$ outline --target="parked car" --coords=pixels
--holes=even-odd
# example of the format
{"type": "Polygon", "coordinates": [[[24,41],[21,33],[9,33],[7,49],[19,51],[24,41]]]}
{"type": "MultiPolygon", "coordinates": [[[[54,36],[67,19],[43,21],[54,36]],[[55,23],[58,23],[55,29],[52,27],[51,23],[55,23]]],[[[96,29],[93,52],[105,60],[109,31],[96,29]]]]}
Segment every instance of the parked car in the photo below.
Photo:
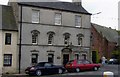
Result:
{"type": "Polygon", "coordinates": [[[102,65],[98,64],[94,64],[87,60],[72,60],[68,62],[65,66],[66,70],[69,72],[76,71],[74,72],[79,72],[85,70],[93,70],[97,71],[100,67],[102,65]]]}
{"type": "Polygon", "coordinates": [[[119,63],[118,59],[112,58],[108,61],[108,64],[119,64],[119,63]]]}
{"type": "Polygon", "coordinates": [[[44,74],[57,74],[55,73],[61,74],[65,72],[66,71],[64,67],[62,66],[53,65],[52,63],[46,62],[41,62],[39,63],[34,66],[28,67],[25,69],[25,73],[31,75],[35,75],[40,76],[44,74]]]}

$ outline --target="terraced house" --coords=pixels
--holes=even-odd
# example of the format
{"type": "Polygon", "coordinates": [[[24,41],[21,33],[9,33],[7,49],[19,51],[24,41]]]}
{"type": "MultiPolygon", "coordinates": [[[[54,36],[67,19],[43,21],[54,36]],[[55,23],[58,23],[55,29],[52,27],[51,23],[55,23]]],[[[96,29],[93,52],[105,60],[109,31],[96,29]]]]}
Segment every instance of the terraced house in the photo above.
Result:
{"type": "Polygon", "coordinates": [[[17,45],[18,41],[17,37],[18,39],[18,30],[15,20],[15,16],[14,18],[12,7],[8,6],[0,5],[0,74],[3,73],[12,73],[10,72],[14,73],[18,71],[17,70],[18,65],[17,67],[18,63],[17,65],[18,57],[17,59],[18,53],[17,54],[18,49],[17,51],[18,46],[17,45]]]}
{"type": "Polygon", "coordinates": [[[91,33],[90,30],[91,26],[90,21],[91,14],[86,11],[82,6],[81,4],[81,0],[77,0],[80,2],[75,2],[75,0],[72,1],[74,2],[28,2],[10,3],[14,10],[14,14],[16,18],[18,24],[19,30],[19,34],[20,42],[19,46],[20,46],[19,53],[21,57],[19,60],[21,60],[20,63],[21,68],[20,66],[21,71],[25,69],[27,66],[35,64],[42,61],[46,61],[51,62],[58,65],[63,65],[67,62],[72,59],[78,59],[82,58],[83,59],[87,59],[91,60],[90,43],[90,37],[91,33]]]}

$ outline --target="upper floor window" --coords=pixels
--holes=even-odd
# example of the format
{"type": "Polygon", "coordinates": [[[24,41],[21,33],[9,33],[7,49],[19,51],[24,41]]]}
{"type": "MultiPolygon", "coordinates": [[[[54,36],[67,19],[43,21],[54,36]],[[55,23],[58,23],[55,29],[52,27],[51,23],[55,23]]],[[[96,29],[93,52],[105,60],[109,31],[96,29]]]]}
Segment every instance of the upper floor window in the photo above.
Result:
{"type": "Polygon", "coordinates": [[[77,35],[78,41],[78,45],[82,46],[82,43],[84,35],[83,34],[79,34],[77,35]]]}
{"type": "Polygon", "coordinates": [[[5,36],[5,45],[11,45],[11,33],[6,33],[5,36]]]}
{"type": "Polygon", "coordinates": [[[40,19],[40,14],[39,10],[32,10],[32,23],[39,23],[40,19]]]}
{"type": "Polygon", "coordinates": [[[37,44],[38,42],[38,34],[39,34],[41,33],[37,30],[33,30],[32,32],[31,30],[32,36],[32,42],[33,44],[37,44]]]}
{"type": "Polygon", "coordinates": [[[48,44],[52,44],[53,42],[54,37],[55,33],[51,31],[50,31],[46,34],[48,34],[48,44]]]}
{"type": "Polygon", "coordinates": [[[69,44],[70,35],[71,34],[67,33],[62,34],[64,35],[64,44],[69,44]]]}
{"type": "Polygon", "coordinates": [[[77,15],[75,15],[75,26],[77,27],[81,27],[81,16],[77,15]]]}
{"type": "Polygon", "coordinates": [[[62,23],[62,17],[61,13],[55,13],[55,25],[61,25],[62,23]]]}
{"type": "Polygon", "coordinates": [[[2,65],[7,66],[12,66],[12,54],[4,54],[4,64],[2,65]]]}

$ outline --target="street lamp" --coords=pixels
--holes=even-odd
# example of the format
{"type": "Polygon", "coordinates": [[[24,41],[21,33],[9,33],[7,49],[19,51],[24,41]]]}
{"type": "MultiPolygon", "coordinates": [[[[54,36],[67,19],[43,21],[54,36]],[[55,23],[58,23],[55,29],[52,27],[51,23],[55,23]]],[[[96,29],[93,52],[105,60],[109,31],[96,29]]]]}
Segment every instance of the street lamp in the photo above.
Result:
{"type": "Polygon", "coordinates": [[[102,13],[103,12],[99,12],[92,14],[93,15],[97,15],[102,13]]]}

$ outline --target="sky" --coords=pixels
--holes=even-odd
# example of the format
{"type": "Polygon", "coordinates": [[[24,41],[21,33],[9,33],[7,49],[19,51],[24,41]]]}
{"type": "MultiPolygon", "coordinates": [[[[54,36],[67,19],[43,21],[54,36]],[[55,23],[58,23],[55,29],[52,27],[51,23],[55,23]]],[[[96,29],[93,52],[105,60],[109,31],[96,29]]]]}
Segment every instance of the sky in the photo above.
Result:
{"type": "MultiPolygon", "coordinates": [[[[113,29],[118,29],[118,3],[120,0],[82,0],[82,6],[90,13],[94,15],[91,15],[91,22],[94,23],[98,24],[102,26],[111,27],[113,29]]],[[[9,0],[0,0],[0,4],[6,5],[8,1],[9,0]]],[[[72,0],[59,0],[62,1],[72,2],[72,0]]]]}

